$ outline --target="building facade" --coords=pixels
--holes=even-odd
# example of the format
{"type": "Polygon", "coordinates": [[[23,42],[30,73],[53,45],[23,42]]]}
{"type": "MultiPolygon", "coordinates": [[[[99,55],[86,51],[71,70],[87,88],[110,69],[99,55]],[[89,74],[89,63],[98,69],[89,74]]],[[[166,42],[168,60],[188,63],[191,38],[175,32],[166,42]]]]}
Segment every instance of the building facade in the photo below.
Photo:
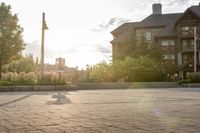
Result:
{"type": "Polygon", "coordinates": [[[72,80],[73,74],[76,69],[77,68],[67,67],[65,64],[65,59],[63,58],[56,58],[55,60],[55,64],[44,64],[44,74],[46,75],[50,74],[50,75],[54,74],[52,75],[57,75],[59,78],[64,79],[69,82],[73,81],[72,80]]]}
{"type": "Polygon", "coordinates": [[[186,75],[200,73],[200,43],[199,39],[200,23],[200,5],[192,6],[187,9],[182,13],[162,14],[162,4],[152,4],[153,13],[141,21],[139,22],[135,22],[125,23],[120,26],[111,32],[113,36],[113,40],[111,41],[112,47],[113,61],[119,58],[120,52],[121,47],[125,45],[127,42],[131,42],[133,46],[134,45],[139,45],[143,36],[150,48],[155,41],[161,48],[163,55],[163,59],[174,63],[177,67],[177,71],[179,74],[179,78],[182,79],[186,77],[186,75]]]}

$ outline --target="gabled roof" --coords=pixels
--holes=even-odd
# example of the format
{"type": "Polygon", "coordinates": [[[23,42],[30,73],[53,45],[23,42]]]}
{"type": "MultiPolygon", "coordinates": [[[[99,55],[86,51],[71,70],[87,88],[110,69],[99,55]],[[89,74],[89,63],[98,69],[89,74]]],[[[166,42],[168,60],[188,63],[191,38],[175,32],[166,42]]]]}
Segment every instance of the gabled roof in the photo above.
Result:
{"type": "Polygon", "coordinates": [[[127,41],[129,34],[128,32],[124,32],[121,34],[116,38],[111,41],[111,43],[122,43],[126,41],[127,41]]]}
{"type": "Polygon", "coordinates": [[[174,22],[184,13],[175,13],[173,14],[152,14],[150,15],[140,22],[133,22],[125,23],[120,26],[111,32],[113,34],[117,33],[121,33],[131,28],[140,28],[157,27],[165,27],[165,26],[174,24],[174,22]]]}
{"type": "Polygon", "coordinates": [[[177,34],[175,30],[174,25],[170,25],[166,26],[161,32],[158,32],[160,33],[155,36],[157,37],[176,37],[177,34]]]}
{"type": "Polygon", "coordinates": [[[191,6],[190,9],[192,12],[200,18],[200,5],[196,6],[191,6]]]}
{"type": "Polygon", "coordinates": [[[121,33],[131,28],[133,28],[140,22],[128,22],[130,23],[125,23],[121,25],[115,29],[110,33],[114,34],[117,33],[121,33]]]}
{"type": "Polygon", "coordinates": [[[176,13],[172,14],[152,14],[140,22],[137,26],[139,28],[154,27],[163,27],[165,26],[174,24],[174,23],[177,19],[179,17],[183,14],[181,13],[176,13]]]}
{"type": "Polygon", "coordinates": [[[194,14],[199,18],[200,18],[200,5],[196,6],[192,6],[189,8],[183,13],[182,14],[176,21],[175,24],[176,25],[181,18],[189,11],[190,11],[194,14]]]}
{"type": "Polygon", "coordinates": [[[137,22],[125,23],[120,26],[111,32],[113,34],[117,33],[115,34],[124,33],[122,32],[126,31],[131,28],[150,28],[161,27],[165,28],[155,37],[171,37],[176,36],[176,32],[174,28],[176,24],[185,14],[189,9],[192,13],[193,13],[198,17],[200,18],[200,5],[196,6],[192,6],[189,8],[183,13],[164,14],[152,14],[150,15],[140,22],[137,22]]]}

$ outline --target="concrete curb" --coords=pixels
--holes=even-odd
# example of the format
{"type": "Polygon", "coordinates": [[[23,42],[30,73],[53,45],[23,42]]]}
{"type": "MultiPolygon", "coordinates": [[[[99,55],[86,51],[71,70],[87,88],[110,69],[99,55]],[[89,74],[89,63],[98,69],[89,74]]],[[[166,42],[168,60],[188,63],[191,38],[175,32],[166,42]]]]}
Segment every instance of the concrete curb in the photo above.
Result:
{"type": "Polygon", "coordinates": [[[77,86],[75,85],[62,85],[64,86],[60,85],[52,85],[54,86],[50,85],[52,86],[48,85],[50,86],[0,86],[0,92],[10,92],[25,91],[52,91],[67,90],[77,90],[77,86]]]}
{"type": "Polygon", "coordinates": [[[176,88],[180,87],[179,85],[174,82],[115,82],[117,83],[113,82],[114,83],[110,82],[105,82],[103,83],[81,83],[77,84],[78,89],[80,90],[97,89],[127,89],[144,88],[176,88]]]}
{"type": "Polygon", "coordinates": [[[200,87],[200,83],[189,83],[187,84],[182,84],[182,87],[191,88],[199,88],[200,87]]]}
{"type": "Polygon", "coordinates": [[[79,83],[75,85],[57,85],[39,86],[0,86],[0,92],[8,92],[25,91],[65,91],[82,90],[90,90],[115,89],[131,89],[148,88],[179,88],[180,86],[173,82],[104,82],[100,83],[79,83]]]}

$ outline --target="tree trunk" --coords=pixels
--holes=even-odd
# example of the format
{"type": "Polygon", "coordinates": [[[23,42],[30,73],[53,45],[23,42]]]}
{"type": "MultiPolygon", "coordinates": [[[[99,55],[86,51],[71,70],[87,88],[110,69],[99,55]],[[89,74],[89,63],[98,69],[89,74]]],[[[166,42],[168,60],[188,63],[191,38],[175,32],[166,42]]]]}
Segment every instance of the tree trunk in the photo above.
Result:
{"type": "Polygon", "coordinates": [[[2,78],[2,65],[0,65],[0,81],[2,78]]]}

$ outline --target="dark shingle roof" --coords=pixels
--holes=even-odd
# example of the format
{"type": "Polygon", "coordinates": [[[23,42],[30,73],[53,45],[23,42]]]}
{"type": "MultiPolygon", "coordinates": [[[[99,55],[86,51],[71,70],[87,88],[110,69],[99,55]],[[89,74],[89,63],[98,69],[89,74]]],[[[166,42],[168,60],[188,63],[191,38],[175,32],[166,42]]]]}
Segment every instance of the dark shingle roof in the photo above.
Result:
{"type": "Polygon", "coordinates": [[[127,41],[127,39],[129,35],[129,33],[128,32],[124,32],[121,34],[116,38],[111,41],[111,43],[122,43],[126,41],[127,41]]]}
{"type": "Polygon", "coordinates": [[[140,22],[137,26],[138,27],[143,27],[141,28],[150,27],[158,27],[170,25],[174,23],[177,19],[179,17],[183,14],[181,13],[175,13],[173,14],[152,14],[140,22]]]}
{"type": "Polygon", "coordinates": [[[125,23],[120,26],[111,32],[113,34],[117,33],[121,33],[131,28],[138,28],[155,27],[165,27],[165,26],[174,24],[177,19],[178,18],[183,14],[181,13],[176,13],[174,14],[152,14],[150,15],[140,22],[133,22],[125,23]]]}
{"type": "Polygon", "coordinates": [[[140,22],[135,22],[127,23],[123,24],[111,32],[113,34],[118,33],[122,33],[127,30],[131,28],[142,28],[159,27],[164,27],[164,29],[155,37],[171,37],[176,36],[176,32],[174,28],[176,23],[184,16],[185,12],[187,12],[189,10],[191,11],[200,18],[200,5],[196,6],[192,6],[189,8],[183,13],[164,14],[152,14],[150,15],[140,22]]]}
{"type": "Polygon", "coordinates": [[[190,10],[194,13],[200,18],[200,5],[198,6],[192,6],[191,5],[190,10]]]}
{"type": "Polygon", "coordinates": [[[128,22],[130,23],[125,23],[121,25],[115,29],[110,33],[114,34],[117,33],[121,33],[131,28],[134,28],[136,24],[137,25],[139,22],[128,22]]]}
{"type": "Polygon", "coordinates": [[[170,25],[166,26],[161,32],[158,32],[160,33],[155,36],[157,37],[175,37],[177,35],[175,30],[174,25],[170,25]]]}

